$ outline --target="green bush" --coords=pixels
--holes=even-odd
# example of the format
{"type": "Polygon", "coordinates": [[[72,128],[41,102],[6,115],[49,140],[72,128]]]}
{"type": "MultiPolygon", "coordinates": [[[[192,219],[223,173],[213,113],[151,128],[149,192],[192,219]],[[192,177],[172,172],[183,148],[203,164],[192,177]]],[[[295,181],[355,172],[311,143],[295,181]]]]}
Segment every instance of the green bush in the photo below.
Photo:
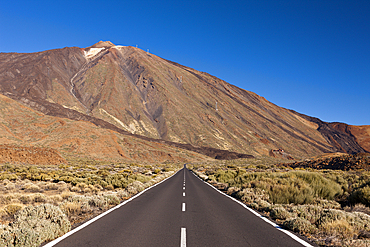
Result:
{"type": "Polygon", "coordinates": [[[300,178],[304,181],[308,183],[313,190],[315,194],[316,197],[323,198],[331,200],[342,193],[342,191],[341,186],[337,183],[324,177],[319,173],[313,172],[293,172],[293,174],[300,178]]]}
{"type": "Polygon", "coordinates": [[[236,176],[236,172],[232,170],[222,171],[224,170],[220,170],[215,174],[215,178],[218,182],[225,183],[229,183],[231,185],[232,182],[236,176]]]}
{"type": "Polygon", "coordinates": [[[278,204],[287,204],[291,203],[298,204],[306,204],[312,202],[314,193],[312,189],[306,184],[301,181],[296,181],[295,183],[287,184],[279,184],[271,186],[269,190],[270,199],[273,203],[278,204]]]}
{"type": "Polygon", "coordinates": [[[340,185],[335,182],[324,177],[320,173],[300,171],[284,172],[260,172],[248,173],[238,170],[237,171],[231,170],[219,170],[209,177],[210,179],[214,179],[219,182],[228,183],[230,187],[245,187],[258,188],[266,191],[269,196],[269,201],[276,204],[287,204],[291,203],[298,204],[307,204],[312,202],[314,198],[333,199],[337,196],[342,194],[343,192],[340,185]]]}
{"type": "Polygon", "coordinates": [[[356,190],[350,195],[349,200],[352,204],[361,203],[367,206],[370,206],[370,187],[368,186],[364,186],[366,187],[360,188],[356,190]]]}

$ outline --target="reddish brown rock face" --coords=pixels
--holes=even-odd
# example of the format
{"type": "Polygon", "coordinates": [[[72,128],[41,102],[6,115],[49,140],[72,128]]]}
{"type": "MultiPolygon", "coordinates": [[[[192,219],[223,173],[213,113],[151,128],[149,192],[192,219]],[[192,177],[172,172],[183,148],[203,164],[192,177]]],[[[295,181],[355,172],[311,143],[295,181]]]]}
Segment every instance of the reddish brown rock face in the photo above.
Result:
{"type": "Polygon", "coordinates": [[[358,126],[349,125],[342,123],[331,123],[330,125],[335,129],[354,137],[359,145],[367,152],[370,153],[370,125],[358,126]]]}
{"type": "Polygon", "coordinates": [[[28,54],[0,53],[0,90],[4,94],[46,114],[73,119],[82,119],[108,129],[166,141],[168,144],[187,147],[183,144],[191,144],[193,148],[205,147],[232,151],[240,154],[269,155],[269,151],[281,149],[291,156],[297,158],[308,157],[323,153],[339,151],[352,153],[364,151],[365,140],[337,130],[326,123],[277,106],[256,94],[239,88],[206,73],[201,72],[161,58],[134,47],[116,46],[110,42],[100,42],[88,48],[68,48],[28,54]]]}

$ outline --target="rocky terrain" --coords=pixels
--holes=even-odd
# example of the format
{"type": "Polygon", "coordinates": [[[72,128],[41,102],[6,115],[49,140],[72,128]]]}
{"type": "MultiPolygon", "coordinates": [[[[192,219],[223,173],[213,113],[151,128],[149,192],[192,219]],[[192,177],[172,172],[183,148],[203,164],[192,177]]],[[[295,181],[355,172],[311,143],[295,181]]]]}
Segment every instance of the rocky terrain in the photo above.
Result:
{"type": "Polygon", "coordinates": [[[308,168],[320,170],[325,169],[336,170],[349,171],[362,170],[366,171],[370,171],[370,154],[360,154],[352,155],[342,154],[337,156],[329,157],[331,156],[304,160],[306,161],[290,163],[277,164],[277,167],[282,166],[294,168],[301,168],[306,169],[308,168]]]}
{"type": "Polygon", "coordinates": [[[43,165],[50,164],[58,165],[59,164],[66,163],[66,161],[56,150],[44,148],[36,147],[23,147],[8,145],[0,145],[0,160],[3,162],[16,163],[39,164],[43,165]]]}

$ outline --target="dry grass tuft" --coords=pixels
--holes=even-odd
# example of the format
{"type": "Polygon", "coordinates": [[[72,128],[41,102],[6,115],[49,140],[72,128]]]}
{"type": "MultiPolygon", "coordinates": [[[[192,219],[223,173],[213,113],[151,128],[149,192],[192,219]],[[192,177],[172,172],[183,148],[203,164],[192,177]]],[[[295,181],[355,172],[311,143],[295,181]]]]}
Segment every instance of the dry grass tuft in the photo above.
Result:
{"type": "Polygon", "coordinates": [[[80,215],[82,212],[82,204],[83,203],[74,201],[75,202],[66,202],[60,205],[60,207],[64,213],[68,216],[76,215],[80,215]]]}
{"type": "Polygon", "coordinates": [[[19,211],[24,208],[24,205],[20,204],[10,204],[6,206],[5,206],[4,210],[8,215],[12,217],[19,211]]]}
{"type": "Polygon", "coordinates": [[[338,237],[342,239],[346,239],[353,238],[353,237],[356,233],[353,228],[347,221],[342,219],[343,220],[337,220],[329,222],[324,222],[326,223],[321,224],[319,229],[326,235],[338,237]]]}

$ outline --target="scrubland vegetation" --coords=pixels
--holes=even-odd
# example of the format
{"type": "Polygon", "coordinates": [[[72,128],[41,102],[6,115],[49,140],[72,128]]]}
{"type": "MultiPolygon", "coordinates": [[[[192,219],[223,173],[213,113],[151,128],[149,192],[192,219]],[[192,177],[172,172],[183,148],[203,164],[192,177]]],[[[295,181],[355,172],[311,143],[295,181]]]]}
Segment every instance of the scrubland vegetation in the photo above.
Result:
{"type": "MultiPolygon", "coordinates": [[[[339,157],[310,161],[284,163],[274,158],[268,157],[194,164],[187,166],[204,179],[219,189],[234,197],[278,223],[282,227],[298,233],[321,246],[370,246],[370,172],[365,169],[369,166],[369,155],[339,157]]],[[[38,246],[43,243],[54,239],[69,231],[73,227],[95,216],[127,199],[137,193],[169,176],[182,167],[182,165],[170,164],[146,165],[103,162],[79,159],[81,160],[72,160],[58,166],[0,163],[0,246],[38,246]]]]}
{"type": "MultiPolygon", "coordinates": [[[[277,166],[272,164],[267,160],[252,160],[221,162],[217,164],[200,164],[189,167],[202,178],[224,192],[238,199],[252,208],[275,221],[283,227],[303,235],[320,246],[370,246],[370,172],[362,169],[344,171],[340,170],[304,168],[300,167],[297,162],[277,166]],[[291,168],[294,164],[299,168],[291,168]]],[[[363,156],[359,162],[359,158],[348,157],[349,160],[366,165],[370,165],[368,156],[363,156]]],[[[351,167],[351,164],[345,163],[344,159],[339,159],[343,167],[351,167]]],[[[322,159],[319,163],[329,164],[332,159],[322,159]]],[[[302,163],[314,163],[306,161],[302,163]]]]}
{"type": "Polygon", "coordinates": [[[173,174],[180,166],[169,164],[148,165],[130,164],[121,164],[83,160],[74,160],[58,166],[41,166],[21,164],[0,164],[0,246],[38,246],[46,241],[52,240],[68,232],[73,226],[83,222],[122,202],[135,194],[173,174]]]}

